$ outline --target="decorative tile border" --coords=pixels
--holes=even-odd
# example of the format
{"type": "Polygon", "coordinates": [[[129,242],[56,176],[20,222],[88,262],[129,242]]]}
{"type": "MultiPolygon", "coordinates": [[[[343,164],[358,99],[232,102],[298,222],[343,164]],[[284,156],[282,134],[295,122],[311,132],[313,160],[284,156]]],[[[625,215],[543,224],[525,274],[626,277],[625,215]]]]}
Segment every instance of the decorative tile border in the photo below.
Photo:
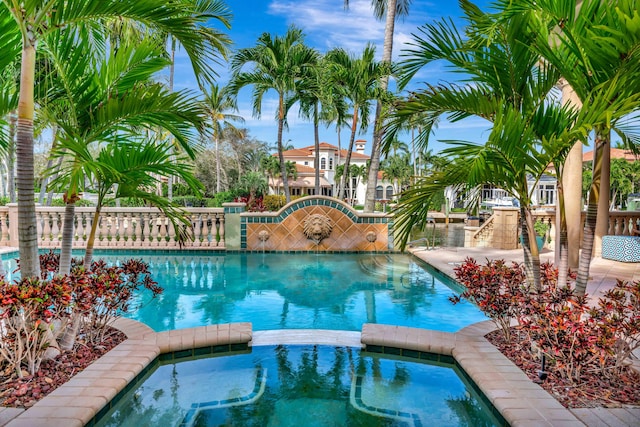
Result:
{"type": "Polygon", "coordinates": [[[405,327],[375,324],[363,324],[361,340],[367,350],[371,348],[390,354],[408,355],[418,353],[420,358],[438,357],[447,360],[450,356],[459,368],[488,400],[495,409],[495,414],[500,416],[511,426],[543,426],[554,427],[585,426],[574,415],[541,387],[534,383],[496,348],[483,337],[495,328],[489,320],[465,328],[455,334],[405,327]],[[428,356],[433,352],[438,356],[428,356]]]}
{"type": "Polygon", "coordinates": [[[63,385],[6,424],[10,427],[70,427],[93,426],[97,420],[111,409],[111,405],[137,385],[137,380],[142,378],[163,361],[203,354],[208,351],[212,354],[224,351],[246,350],[252,337],[252,328],[250,323],[222,324],[157,333],[145,325],[129,319],[119,318],[113,326],[125,332],[128,339],[94,362],[63,385]]]}
{"type": "Polygon", "coordinates": [[[392,217],[382,213],[361,213],[356,211],[350,206],[334,198],[323,196],[310,196],[292,201],[277,212],[257,213],[244,213],[240,215],[240,249],[254,251],[283,251],[285,244],[295,252],[302,251],[311,251],[312,243],[301,233],[292,233],[292,230],[301,229],[303,221],[309,214],[320,214],[331,218],[335,225],[332,235],[320,243],[315,244],[314,251],[323,252],[333,251],[340,252],[346,251],[377,252],[390,251],[394,250],[393,237],[393,224],[392,217]],[[371,242],[366,239],[367,234],[372,232],[378,237],[371,242]],[[268,240],[259,239],[258,233],[267,232],[268,240]]]}

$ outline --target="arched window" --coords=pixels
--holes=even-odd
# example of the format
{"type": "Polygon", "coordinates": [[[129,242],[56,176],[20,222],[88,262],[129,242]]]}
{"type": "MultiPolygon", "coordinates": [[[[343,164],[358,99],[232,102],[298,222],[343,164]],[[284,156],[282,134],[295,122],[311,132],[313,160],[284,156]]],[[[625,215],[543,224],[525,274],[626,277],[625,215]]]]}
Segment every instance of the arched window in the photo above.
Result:
{"type": "Polygon", "coordinates": [[[394,190],[393,192],[393,187],[390,185],[386,187],[386,197],[384,197],[388,200],[391,200],[393,196],[394,190]]]}
{"type": "Polygon", "coordinates": [[[383,189],[384,188],[380,185],[376,187],[375,199],[380,200],[384,198],[383,189]]]}
{"type": "Polygon", "coordinates": [[[320,160],[320,169],[322,170],[326,169],[326,158],[322,157],[320,160]]]}
{"type": "Polygon", "coordinates": [[[330,157],[329,160],[329,170],[333,170],[333,157],[330,157]]]}

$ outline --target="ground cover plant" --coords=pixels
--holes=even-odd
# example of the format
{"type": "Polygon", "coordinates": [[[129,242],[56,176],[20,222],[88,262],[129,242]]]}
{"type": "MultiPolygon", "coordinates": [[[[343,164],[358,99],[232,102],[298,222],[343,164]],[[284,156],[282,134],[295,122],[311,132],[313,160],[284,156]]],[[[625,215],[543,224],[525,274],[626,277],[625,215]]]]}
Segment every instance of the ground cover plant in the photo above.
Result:
{"type": "MultiPolygon", "coordinates": [[[[451,298],[455,304],[462,299],[473,301],[496,324],[497,330],[486,336],[495,345],[533,380],[537,382],[567,407],[579,407],[605,405],[640,404],[639,374],[631,368],[632,352],[640,347],[640,282],[618,281],[615,287],[593,303],[588,295],[578,295],[572,286],[557,286],[558,271],[549,262],[541,265],[542,286],[539,290],[527,287],[523,265],[515,263],[508,265],[502,260],[488,261],[482,266],[470,257],[455,269],[456,279],[467,288],[462,294],[451,298]]],[[[570,274],[570,279],[575,280],[575,274],[570,274]]]]}
{"type": "Polygon", "coordinates": [[[12,283],[0,276],[0,368],[2,383],[0,390],[0,406],[29,407],[126,338],[124,334],[110,327],[116,317],[133,309],[131,303],[134,292],[144,286],[154,298],[163,291],[151,278],[147,264],[139,260],[130,260],[111,266],[100,260],[92,263],[91,268],[87,269],[79,262],[74,260],[70,275],[58,275],[59,255],[51,252],[40,256],[41,277],[21,279],[12,283]]]}

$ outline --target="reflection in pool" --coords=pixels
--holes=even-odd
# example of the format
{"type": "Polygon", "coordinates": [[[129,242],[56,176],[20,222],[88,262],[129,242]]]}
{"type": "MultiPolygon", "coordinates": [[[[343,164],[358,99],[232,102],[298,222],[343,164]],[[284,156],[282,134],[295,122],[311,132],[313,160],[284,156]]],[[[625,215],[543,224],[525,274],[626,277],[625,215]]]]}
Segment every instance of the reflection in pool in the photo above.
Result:
{"type": "MultiPolygon", "coordinates": [[[[236,253],[215,255],[182,253],[177,255],[147,255],[140,257],[150,263],[154,277],[166,290],[157,300],[150,301],[148,296],[142,295],[139,300],[143,307],[131,316],[159,331],[221,323],[252,322],[254,330],[292,329],[324,329],[360,331],[363,323],[382,323],[452,332],[487,318],[470,302],[454,306],[447,300],[453,293],[451,281],[439,277],[423,263],[408,256],[397,254],[312,254],[236,253]]],[[[112,262],[116,257],[100,255],[112,262]]]]}
{"type": "Polygon", "coordinates": [[[363,352],[357,348],[318,346],[261,346],[252,348],[250,353],[193,359],[163,364],[148,375],[141,385],[125,395],[97,425],[102,426],[257,426],[368,426],[488,426],[500,424],[474,390],[461,379],[458,369],[451,365],[363,352]]]}

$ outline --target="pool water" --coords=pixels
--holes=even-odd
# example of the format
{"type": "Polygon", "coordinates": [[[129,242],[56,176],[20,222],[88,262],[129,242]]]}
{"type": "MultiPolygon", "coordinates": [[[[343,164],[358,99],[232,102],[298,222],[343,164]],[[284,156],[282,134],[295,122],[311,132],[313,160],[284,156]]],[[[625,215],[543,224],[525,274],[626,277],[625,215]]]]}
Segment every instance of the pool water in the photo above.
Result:
{"type": "MultiPolygon", "coordinates": [[[[141,259],[149,263],[153,278],[164,288],[164,293],[155,299],[145,292],[138,294],[132,307],[139,308],[126,316],[147,324],[157,332],[220,323],[251,322],[254,330],[295,329],[323,329],[360,331],[364,323],[389,324],[452,332],[487,318],[471,303],[463,302],[454,306],[447,298],[460,291],[455,282],[414,257],[398,254],[235,253],[189,252],[117,252],[101,251],[94,256],[113,263],[130,258],[141,259]]],[[[16,268],[11,258],[5,256],[4,271],[11,272],[16,268]]]]}
{"type": "Polygon", "coordinates": [[[138,296],[137,303],[140,307],[131,317],[148,325],[156,331],[162,331],[220,323],[251,322],[254,330],[293,329],[323,329],[360,331],[364,323],[390,324],[453,332],[486,318],[474,305],[467,302],[453,306],[448,299],[454,293],[452,281],[436,278],[436,272],[425,269],[425,264],[408,256],[397,254],[372,255],[368,254],[314,254],[236,253],[215,255],[148,255],[141,257],[150,264],[154,279],[164,288],[164,293],[153,301],[146,293],[138,296]]]}
{"type": "Polygon", "coordinates": [[[320,346],[259,346],[251,349],[249,353],[162,363],[126,395],[98,422],[97,426],[179,426],[183,427],[242,426],[278,427],[309,426],[472,426],[477,427],[499,425],[488,407],[453,365],[364,352],[357,348],[320,346]]]}

